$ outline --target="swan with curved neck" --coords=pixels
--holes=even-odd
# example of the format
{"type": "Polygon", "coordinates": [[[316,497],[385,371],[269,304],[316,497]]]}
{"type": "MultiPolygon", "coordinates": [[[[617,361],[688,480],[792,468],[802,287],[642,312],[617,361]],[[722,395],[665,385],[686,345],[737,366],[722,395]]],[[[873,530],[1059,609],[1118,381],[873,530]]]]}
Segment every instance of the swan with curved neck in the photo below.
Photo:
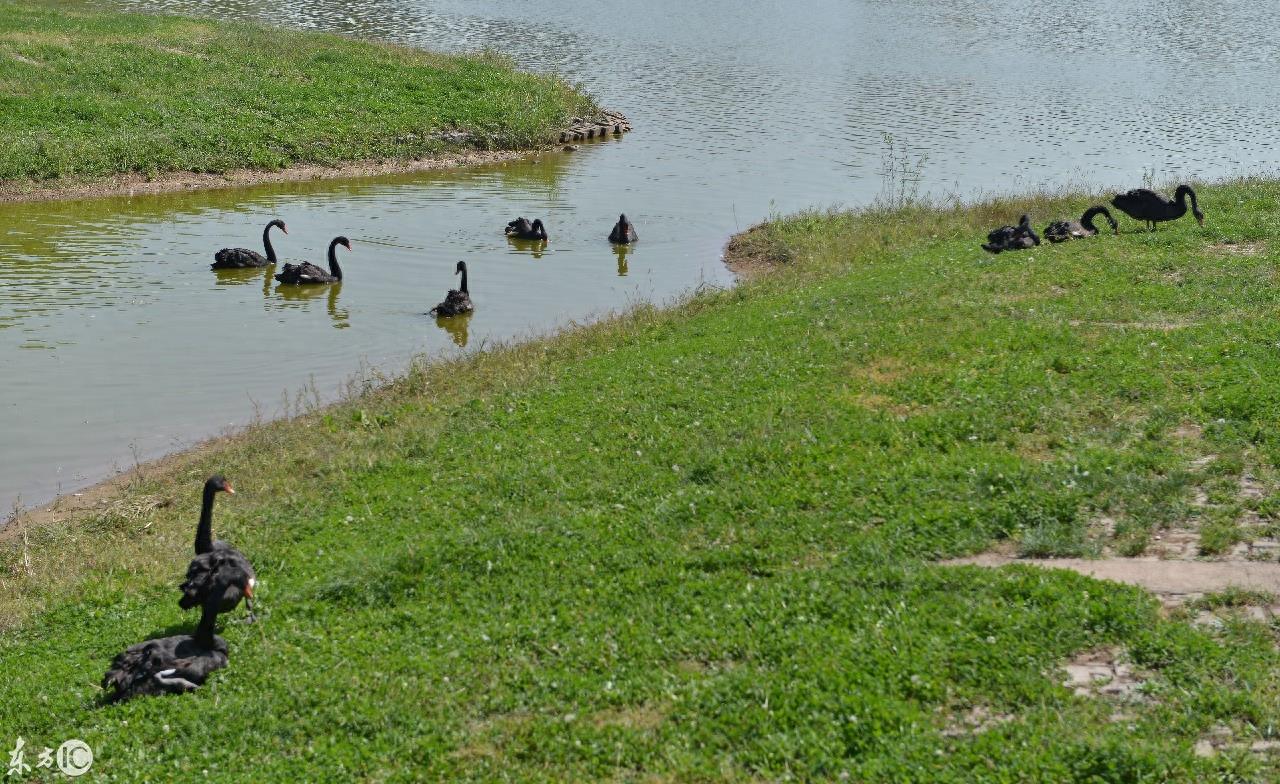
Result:
{"type": "Polygon", "coordinates": [[[327,253],[329,270],[326,271],[318,266],[309,262],[305,262],[299,265],[286,264],[281,273],[276,275],[275,279],[281,283],[286,284],[306,285],[338,283],[343,280],[343,273],[338,263],[336,248],[340,245],[351,251],[351,242],[344,236],[337,236],[330,242],[327,253]]]}
{"type": "Polygon", "coordinates": [[[1173,199],[1169,199],[1160,194],[1148,189],[1136,189],[1117,195],[1112,199],[1111,204],[1129,217],[1146,222],[1151,230],[1155,230],[1157,223],[1171,221],[1181,217],[1188,212],[1187,200],[1189,196],[1192,214],[1199,225],[1203,226],[1205,215],[1199,210],[1197,197],[1193,189],[1185,184],[1177,188],[1173,199]]]}
{"type": "Polygon", "coordinates": [[[279,228],[283,233],[288,234],[284,220],[274,219],[264,227],[262,238],[266,255],[244,248],[225,248],[215,253],[215,262],[211,265],[211,269],[234,269],[270,266],[277,263],[277,257],[270,238],[270,233],[273,228],[279,228]]]}
{"type": "Polygon", "coordinates": [[[437,304],[429,313],[438,317],[459,315],[472,312],[474,307],[469,295],[467,266],[464,261],[458,261],[454,273],[461,276],[460,289],[450,290],[443,301],[437,304]]]}
{"type": "Polygon", "coordinates": [[[515,239],[538,241],[544,241],[549,238],[546,229],[541,219],[535,219],[531,222],[520,216],[515,220],[509,222],[504,230],[507,235],[515,239]]]}
{"type": "Polygon", "coordinates": [[[1093,219],[1099,215],[1104,217],[1114,233],[1118,233],[1118,224],[1105,207],[1096,205],[1089,208],[1084,212],[1079,220],[1063,221],[1056,221],[1048,225],[1044,231],[1045,238],[1054,243],[1064,242],[1074,238],[1086,238],[1100,234],[1099,229],[1093,224],[1093,219]]]}

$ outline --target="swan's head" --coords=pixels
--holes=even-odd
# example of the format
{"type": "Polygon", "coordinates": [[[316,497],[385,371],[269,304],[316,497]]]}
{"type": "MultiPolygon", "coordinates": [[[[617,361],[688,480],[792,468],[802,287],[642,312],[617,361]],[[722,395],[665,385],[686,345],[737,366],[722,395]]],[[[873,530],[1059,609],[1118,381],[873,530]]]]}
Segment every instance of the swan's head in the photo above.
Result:
{"type": "Polygon", "coordinates": [[[625,214],[620,214],[618,223],[623,226],[630,225],[625,214]]]}
{"type": "Polygon", "coordinates": [[[1203,228],[1205,215],[1197,209],[1193,209],[1193,214],[1198,224],[1203,228]]]}
{"type": "Polygon", "coordinates": [[[205,484],[206,491],[219,492],[226,492],[233,495],[235,492],[232,484],[221,475],[216,475],[209,478],[205,484]]]}
{"type": "Polygon", "coordinates": [[[349,251],[351,250],[351,242],[347,237],[343,236],[338,236],[332,241],[331,245],[340,245],[344,247],[349,251]]]}
{"type": "Polygon", "coordinates": [[[279,219],[274,219],[267,225],[270,227],[275,227],[280,229],[283,233],[288,234],[287,228],[285,222],[279,219]]]}
{"type": "Polygon", "coordinates": [[[467,270],[467,266],[465,261],[458,261],[455,270],[455,274],[464,274],[467,270]]]}

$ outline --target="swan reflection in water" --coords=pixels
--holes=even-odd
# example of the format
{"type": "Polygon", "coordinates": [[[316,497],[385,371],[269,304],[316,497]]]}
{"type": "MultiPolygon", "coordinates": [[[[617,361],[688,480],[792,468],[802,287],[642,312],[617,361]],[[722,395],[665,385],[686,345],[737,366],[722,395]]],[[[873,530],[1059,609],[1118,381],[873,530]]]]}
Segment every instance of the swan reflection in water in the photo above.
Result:
{"type": "Polygon", "coordinates": [[[535,240],[521,239],[517,237],[508,235],[507,240],[513,251],[519,254],[526,254],[531,256],[535,259],[541,259],[545,253],[548,245],[548,240],[535,240]]]}
{"type": "Polygon", "coordinates": [[[214,270],[217,286],[238,286],[258,282],[262,283],[264,296],[269,293],[274,267],[256,268],[219,268],[214,270]]]}
{"type": "MultiPolygon", "coordinates": [[[[349,328],[349,310],[337,308],[337,303],[342,287],[341,283],[324,286],[305,286],[282,284],[275,286],[275,293],[282,300],[285,307],[297,307],[309,309],[309,303],[323,297],[327,299],[326,309],[335,329],[349,328]]],[[[264,285],[264,294],[270,294],[264,285]]]]}
{"type": "Polygon", "coordinates": [[[469,312],[464,314],[449,316],[435,316],[436,325],[447,333],[454,344],[461,348],[466,348],[469,338],[469,323],[474,314],[469,312]]]}
{"type": "Polygon", "coordinates": [[[628,265],[628,257],[634,250],[634,246],[625,244],[614,244],[611,249],[617,260],[617,275],[620,277],[627,277],[629,268],[628,265]]]}

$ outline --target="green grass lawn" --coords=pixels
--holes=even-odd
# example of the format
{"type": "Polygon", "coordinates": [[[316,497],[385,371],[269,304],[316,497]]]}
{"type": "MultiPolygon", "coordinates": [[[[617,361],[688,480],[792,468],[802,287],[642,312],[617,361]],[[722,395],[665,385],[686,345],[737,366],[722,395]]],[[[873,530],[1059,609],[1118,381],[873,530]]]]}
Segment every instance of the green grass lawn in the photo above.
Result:
{"type": "MultiPolygon", "coordinates": [[[[1191,625],[1189,612],[1164,613],[1144,591],[1057,571],[939,566],[932,561],[1004,544],[1035,554],[1139,553],[1164,526],[1199,525],[1223,542],[1275,532],[1280,385],[1274,243],[1280,240],[1280,184],[1248,181],[1203,189],[1206,229],[1184,220],[1148,234],[1125,220],[1122,235],[991,257],[977,249],[985,231],[1028,205],[788,217],[747,235],[739,250],[790,263],[734,290],[700,293],[667,310],[646,309],[559,337],[408,372],[401,381],[332,409],[301,415],[150,471],[104,512],[6,535],[0,557],[0,745],[53,746],[77,736],[96,748],[95,772],[112,780],[308,781],[549,780],[1056,782],[1270,781],[1280,774],[1275,758],[1239,750],[1197,758],[1196,739],[1225,728],[1242,746],[1280,734],[1280,628],[1232,614],[1247,595],[1207,601],[1226,618],[1218,628],[1191,625]],[[259,624],[223,623],[232,662],[196,694],[99,708],[97,682],[113,655],[130,643],[195,624],[176,607],[204,477],[223,470],[240,492],[220,499],[214,532],[246,550],[262,578],[259,624]],[[1114,647],[1146,683],[1132,705],[1072,693],[1060,668],[1071,655],[1114,647]],[[1246,470],[1266,490],[1261,498],[1235,499],[1228,488],[1246,470]],[[1197,486],[1216,498],[1213,519],[1190,501],[1197,486]]],[[[1075,198],[1032,202],[1037,225],[1088,205],[1075,198]]]]}
{"type": "Polygon", "coordinates": [[[522,149],[550,142],[571,117],[598,111],[591,99],[555,78],[517,72],[510,63],[497,56],[449,56],[339,37],[196,19],[89,11],[77,4],[0,0],[0,181],[91,180],[118,174],[216,173],[238,168],[277,169],[296,164],[329,164],[372,159],[413,159],[455,149],[522,149]]]}

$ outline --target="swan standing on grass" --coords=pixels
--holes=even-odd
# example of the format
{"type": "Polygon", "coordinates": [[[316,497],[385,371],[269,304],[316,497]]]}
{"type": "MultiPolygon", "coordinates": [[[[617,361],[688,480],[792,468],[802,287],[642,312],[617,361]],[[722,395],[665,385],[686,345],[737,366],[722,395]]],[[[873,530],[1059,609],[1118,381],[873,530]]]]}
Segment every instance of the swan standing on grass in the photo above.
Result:
{"type": "Polygon", "coordinates": [[[1180,185],[1176,190],[1174,199],[1168,199],[1156,192],[1146,189],[1135,189],[1115,196],[1112,200],[1111,204],[1129,217],[1146,222],[1153,232],[1157,223],[1174,220],[1183,216],[1187,211],[1187,197],[1190,197],[1192,213],[1199,225],[1203,227],[1204,215],[1199,209],[1195,192],[1188,185],[1180,185]]]}
{"type": "Polygon", "coordinates": [[[1022,214],[1017,226],[1002,226],[988,233],[988,242],[982,245],[983,249],[991,253],[996,254],[1006,251],[1026,249],[1040,245],[1040,239],[1033,230],[1028,215],[1022,214]]]}
{"type": "Polygon", "coordinates": [[[193,635],[178,635],[150,640],[131,646],[116,656],[102,681],[106,702],[120,702],[139,696],[183,693],[194,690],[204,683],[211,673],[226,666],[228,662],[228,647],[224,639],[214,633],[217,614],[227,591],[248,591],[252,577],[244,572],[231,569],[223,573],[223,580],[205,600],[199,625],[193,635]]]}
{"type": "Polygon", "coordinates": [[[224,477],[215,475],[207,480],[204,487],[201,513],[195,540],[196,557],[190,562],[185,580],[181,586],[182,595],[178,605],[185,610],[205,605],[208,598],[216,593],[220,596],[217,612],[231,612],[244,598],[250,619],[254,619],[252,599],[257,580],[252,565],[242,553],[224,541],[215,541],[212,537],[211,524],[214,499],[218,492],[235,493],[232,486],[224,477]],[[230,578],[241,574],[247,575],[243,585],[230,578]]]}
{"type": "Polygon", "coordinates": [[[1106,208],[1101,206],[1092,206],[1085,211],[1079,220],[1067,221],[1056,221],[1048,225],[1044,231],[1045,238],[1054,243],[1064,242],[1074,238],[1085,238],[1097,235],[1099,231],[1093,223],[1093,218],[1099,215],[1104,216],[1114,234],[1118,234],[1118,227],[1117,223],[1106,208]]]}
{"type": "Polygon", "coordinates": [[[449,290],[443,301],[434,307],[429,313],[438,317],[459,315],[472,312],[474,308],[469,294],[468,285],[467,266],[464,261],[458,261],[456,267],[455,274],[461,274],[461,284],[460,289],[449,290]]]}
{"type": "Polygon", "coordinates": [[[277,263],[277,257],[270,239],[270,232],[272,228],[279,228],[283,233],[288,234],[284,220],[274,219],[265,226],[263,233],[263,243],[266,252],[265,256],[253,250],[242,248],[225,248],[215,253],[215,262],[211,265],[211,269],[234,269],[270,266],[277,263]]]}
{"type": "Polygon", "coordinates": [[[309,262],[305,262],[299,265],[286,264],[281,272],[274,278],[282,284],[301,285],[328,284],[341,282],[343,278],[342,270],[338,264],[336,253],[336,246],[341,245],[351,251],[351,242],[344,236],[334,237],[328,248],[328,256],[329,272],[309,262]]]}

